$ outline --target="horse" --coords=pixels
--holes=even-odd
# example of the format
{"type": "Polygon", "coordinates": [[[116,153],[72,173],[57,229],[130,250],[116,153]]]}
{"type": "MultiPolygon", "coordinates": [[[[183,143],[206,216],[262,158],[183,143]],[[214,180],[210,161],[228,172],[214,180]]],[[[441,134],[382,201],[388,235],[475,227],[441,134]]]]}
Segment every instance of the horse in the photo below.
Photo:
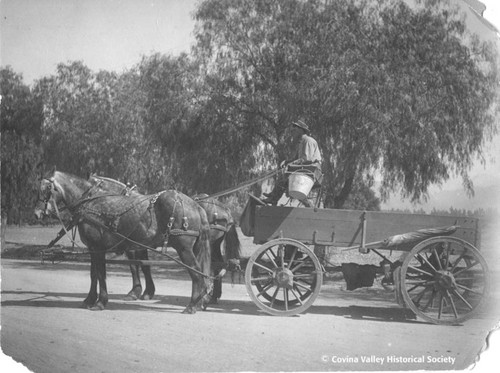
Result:
{"type": "Polygon", "coordinates": [[[169,190],[150,195],[113,195],[109,193],[95,192],[95,186],[89,181],[67,173],[54,171],[52,176],[43,179],[40,184],[38,200],[34,214],[40,219],[45,216],[58,214],[61,204],[68,209],[78,227],[80,238],[89,249],[91,260],[90,276],[91,282],[89,293],[83,302],[82,306],[92,310],[103,310],[108,302],[108,296],[106,282],[106,253],[111,251],[120,253],[137,247],[150,248],[168,245],[176,250],[183,264],[187,268],[192,281],[192,290],[190,302],[182,312],[191,314],[204,307],[207,301],[206,295],[210,287],[210,266],[209,223],[205,212],[194,200],[179,192],[169,190]],[[99,282],[99,294],[96,290],[99,282]]]}
{"type": "MultiPolygon", "coordinates": [[[[241,246],[236,227],[236,223],[229,209],[220,202],[216,200],[207,198],[209,195],[201,194],[193,197],[206,212],[210,227],[210,231],[209,240],[211,249],[212,267],[212,274],[217,275],[225,267],[231,270],[236,270],[239,266],[239,262],[241,255],[241,246]],[[224,243],[225,255],[222,252],[222,243],[224,243]]],[[[146,284],[146,289],[141,297],[142,288],[139,271],[139,265],[131,265],[130,268],[133,282],[132,289],[127,296],[127,299],[152,299],[154,294],[155,289],[149,266],[145,265],[141,266],[144,276],[146,284]]],[[[91,175],[88,180],[94,185],[98,186],[101,190],[126,195],[139,194],[135,187],[131,188],[125,184],[117,180],[111,178],[95,175],[91,175]]],[[[211,303],[217,303],[222,294],[222,277],[216,276],[213,282],[213,289],[210,300],[211,303]]],[[[135,259],[148,260],[148,254],[147,250],[136,249],[127,251],[128,259],[135,259]]]]}

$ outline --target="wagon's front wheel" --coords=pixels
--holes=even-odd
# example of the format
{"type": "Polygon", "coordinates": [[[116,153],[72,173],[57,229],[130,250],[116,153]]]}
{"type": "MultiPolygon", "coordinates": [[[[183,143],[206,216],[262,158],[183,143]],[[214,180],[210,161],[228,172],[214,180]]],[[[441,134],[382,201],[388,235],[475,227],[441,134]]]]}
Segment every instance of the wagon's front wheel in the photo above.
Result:
{"type": "Polygon", "coordinates": [[[409,307],[421,318],[436,324],[457,324],[473,316],[484,302],[488,295],[489,287],[489,280],[487,264],[478,250],[466,241],[452,237],[437,237],[423,241],[415,246],[404,260],[401,270],[401,289],[405,304],[409,307]]]}
{"type": "Polygon", "coordinates": [[[268,242],[255,251],[250,258],[246,267],[245,280],[248,293],[258,307],[269,314],[279,316],[288,316],[301,313],[310,307],[319,294],[322,283],[323,275],[321,264],[313,251],[299,241],[288,239],[277,239],[268,242]]]}

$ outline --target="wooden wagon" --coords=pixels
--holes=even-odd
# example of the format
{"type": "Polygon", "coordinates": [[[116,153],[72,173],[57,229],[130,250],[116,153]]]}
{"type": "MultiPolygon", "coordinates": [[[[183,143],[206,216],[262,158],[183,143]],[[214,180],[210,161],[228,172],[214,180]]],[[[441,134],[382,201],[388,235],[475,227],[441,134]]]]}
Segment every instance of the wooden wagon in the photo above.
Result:
{"type": "Polygon", "coordinates": [[[251,256],[246,267],[245,282],[249,295],[257,306],[269,314],[283,316],[294,315],[305,311],[311,306],[319,294],[324,274],[332,268],[315,254],[313,247],[325,247],[340,250],[358,250],[361,256],[372,251],[381,257],[380,270],[394,286],[396,293],[401,295],[405,305],[424,320],[439,324],[456,324],[473,316],[487,297],[489,288],[488,268],[485,260],[477,249],[480,240],[478,219],[465,217],[421,215],[386,212],[367,212],[359,211],[259,205],[258,198],[254,202],[250,216],[250,233],[254,238],[254,243],[262,244],[251,256]],[[382,250],[401,251],[403,259],[393,260],[382,254],[382,250]]]}

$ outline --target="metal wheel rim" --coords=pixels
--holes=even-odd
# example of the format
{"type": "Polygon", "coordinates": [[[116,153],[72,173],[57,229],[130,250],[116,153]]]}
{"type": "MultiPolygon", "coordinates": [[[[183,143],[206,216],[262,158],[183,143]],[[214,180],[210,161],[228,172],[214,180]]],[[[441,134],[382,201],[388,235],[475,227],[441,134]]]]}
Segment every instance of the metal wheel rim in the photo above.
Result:
{"type": "Polygon", "coordinates": [[[267,242],[254,252],[247,265],[245,276],[247,292],[255,304],[262,310],[269,314],[277,316],[289,316],[298,314],[303,312],[311,306],[319,294],[323,277],[322,269],[318,259],[312,250],[300,242],[290,239],[279,239],[267,242]],[[284,266],[280,261],[278,252],[286,247],[290,249],[288,260],[283,253],[284,266]],[[280,279],[288,275],[292,278],[292,283],[281,284],[280,279]],[[305,255],[301,260],[294,259],[299,252],[305,255]]]}
{"type": "Polygon", "coordinates": [[[416,315],[425,320],[437,324],[454,325],[471,318],[482,306],[489,293],[490,281],[486,262],[478,250],[468,242],[454,237],[436,237],[424,241],[416,245],[406,257],[401,268],[401,290],[405,303],[416,315]]]}

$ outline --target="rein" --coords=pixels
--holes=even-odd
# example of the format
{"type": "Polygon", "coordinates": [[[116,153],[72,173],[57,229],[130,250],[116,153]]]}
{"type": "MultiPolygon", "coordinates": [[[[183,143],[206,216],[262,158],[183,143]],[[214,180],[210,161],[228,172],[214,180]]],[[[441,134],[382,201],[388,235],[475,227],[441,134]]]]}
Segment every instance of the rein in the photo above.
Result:
{"type": "Polygon", "coordinates": [[[84,218],[89,224],[93,224],[100,228],[104,229],[110,233],[115,235],[127,241],[132,244],[151,251],[166,257],[172,260],[178,264],[189,270],[194,272],[204,277],[212,280],[218,278],[219,275],[215,277],[205,274],[200,271],[185,264],[178,259],[166,253],[160,252],[153,248],[144,244],[137,242],[122,234],[118,232],[111,231],[107,226],[98,221],[93,220],[88,218],[84,218]]]}
{"type": "Polygon", "coordinates": [[[240,184],[235,187],[229,188],[220,192],[205,197],[201,197],[196,200],[201,201],[211,198],[216,198],[230,194],[250,186],[257,183],[265,180],[274,176],[282,171],[280,168],[276,170],[272,171],[265,174],[256,178],[250,180],[240,184]]]}

